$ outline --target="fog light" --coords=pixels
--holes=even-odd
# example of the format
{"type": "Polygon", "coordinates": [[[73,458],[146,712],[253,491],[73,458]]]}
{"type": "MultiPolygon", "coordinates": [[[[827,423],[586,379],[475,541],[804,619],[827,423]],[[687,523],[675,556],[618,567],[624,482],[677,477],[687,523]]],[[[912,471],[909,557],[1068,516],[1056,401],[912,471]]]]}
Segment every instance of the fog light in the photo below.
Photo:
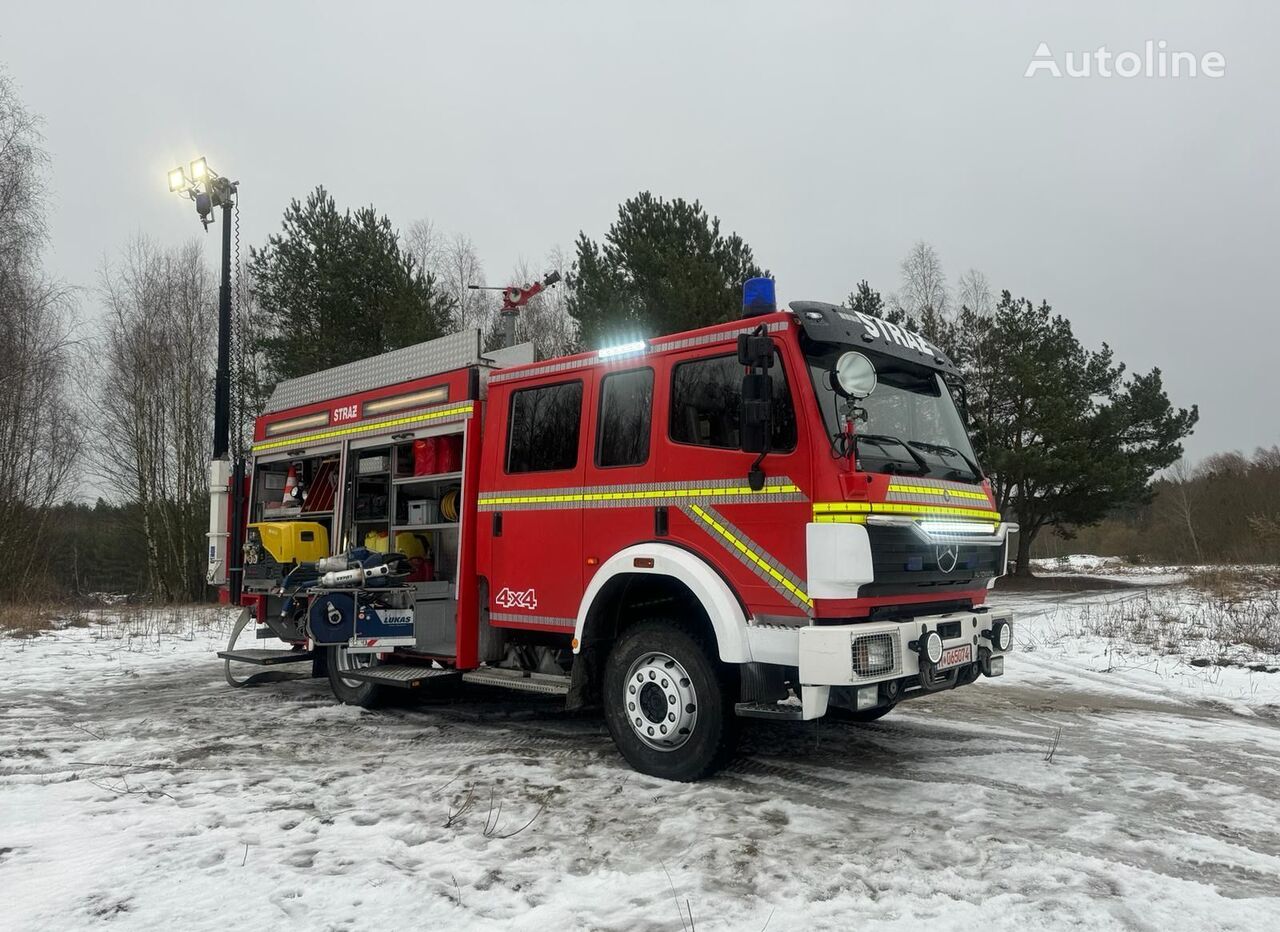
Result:
{"type": "Polygon", "coordinates": [[[995,628],[995,643],[999,650],[1004,651],[1009,650],[1012,644],[1012,625],[1007,621],[1001,621],[996,623],[995,628]]]}
{"type": "Polygon", "coordinates": [[[996,650],[1003,651],[1009,650],[1012,645],[1012,624],[1006,619],[1001,619],[994,622],[991,628],[982,632],[983,636],[988,639],[996,650]]]}
{"type": "Polygon", "coordinates": [[[859,687],[856,691],[856,707],[857,711],[862,711],[874,708],[879,704],[879,690],[877,685],[859,687]]]}
{"type": "Polygon", "coordinates": [[[932,664],[937,664],[941,659],[943,651],[943,644],[942,639],[936,631],[930,631],[918,641],[921,658],[932,664]]]}
{"type": "Polygon", "coordinates": [[[1003,675],[1003,662],[1004,658],[1000,656],[993,656],[987,661],[985,673],[989,677],[994,677],[1003,675]]]}

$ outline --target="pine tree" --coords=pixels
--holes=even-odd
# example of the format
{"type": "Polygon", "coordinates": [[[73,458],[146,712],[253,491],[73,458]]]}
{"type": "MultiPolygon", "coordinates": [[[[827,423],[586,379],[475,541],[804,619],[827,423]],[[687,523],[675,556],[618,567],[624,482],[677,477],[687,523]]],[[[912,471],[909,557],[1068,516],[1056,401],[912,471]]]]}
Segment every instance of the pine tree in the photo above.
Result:
{"type": "Polygon", "coordinates": [[[1073,528],[1097,523],[1113,510],[1149,502],[1152,476],[1182,455],[1181,440],[1190,434],[1198,418],[1198,408],[1174,409],[1165,393],[1159,369],[1127,377],[1106,343],[1097,351],[1086,350],[1075,336],[1069,322],[1045,303],[1038,305],[1004,291],[992,317],[966,309],[954,329],[955,343],[946,347],[965,372],[975,443],[991,477],[1001,511],[1012,512],[1020,526],[1017,566],[1019,574],[1028,574],[1030,549],[1040,531],[1051,526],[1067,537],[1073,528]]]}
{"type": "Polygon", "coordinates": [[[609,343],[675,332],[733,319],[740,314],[742,283],[748,278],[766,274],[755,263],[751,249],[737,234],[721,235],[719,218],[710,217],[698,201],[664,200],[645,191],[621,204],[617,221],[612,224],[601,246],[582,233],[578,236],[573,291],[569,301],[570,314],[578,321],[582,346],[590,348],[609,343]]]}
{"type": "MultiPolygon", "coordinates": [[[[1174,409],[1164,391],[1160,370],[1128,376],[1105,344],[1099,351],[1087,351],[1074,335],[1069,322],[1045,303],[1036,306],[1005,291],[993,310],[983,301],[965,301],[958,315],[950,319],[919,305],[913,313],[897,298],[887,308],[865,279],[847,299],[850,307],[917,330],[938,344],[959,365],[966,391],[974,445],[994,488],[998,509],[1020,525],[1017,558],[1018,573],[1028,575],[1031,546],[1046,527],[1067,538],[1078,528],[1098,523],[1109,514],[1146,505],[1152,495],[1151,477],[1181,457],[1181,440],[1190,434],[1198,418],[1198,408],[1174,409]]],[[[971,292],[986,287],[984,276],[970,270],[971,292]]],[[[911,255],[918,257],[927,251],[919,244],[911,255]]]]}
{"type": "Polygon", "coordinates": [[[849,308],[855,312],[868,314],[875,317],[884,318],[885,314],[885,305],[880,293],[871,288],[868,281],[864,279],[858,283],[855,291],[850,293],[846,301],[849,308]]]}
{"type": "Polygon", "coordinates": [[[263,318],[264,332],[258,341],[270,379],[290,378],[440,336],[445,332],[449,315],[449,304],[436,290],[434,278],[400,247],[398,235],[386,216],[379,216],[372,206],[340,214],[331,195],[321,185],[303,203],[293,200],[284,215],[281,233],[271,236],[263,249],[252,249],[249,264],[254,296],[263,318]]]}

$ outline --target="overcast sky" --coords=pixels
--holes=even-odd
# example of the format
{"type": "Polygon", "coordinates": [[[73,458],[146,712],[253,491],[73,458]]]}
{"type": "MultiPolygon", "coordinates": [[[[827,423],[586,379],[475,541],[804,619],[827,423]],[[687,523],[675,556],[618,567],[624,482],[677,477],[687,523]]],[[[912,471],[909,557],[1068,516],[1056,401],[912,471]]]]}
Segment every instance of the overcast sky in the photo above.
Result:
{"type": "Polygon", "coordinates": [[[56,195],[51,268],[71,283],[92,287],[103,259],[140,231],[166,243],[200,233],[192,208],[166,193],[165,172],[199,155],[242,184],[242,235],[256,245],[277,228],[286,203],[323,182],[343,207],[373,203],[404,228],[419,217],[472,236],[493,282],[523,258],[538,266],[552,246],[570,247],[579,230],[600,239],[623,199],[641,190],[699,200],[746,239],[778,280],[780,298],[840,300],[864,277],[885,293],[897,288],[900,259],[917,239],[934,244],[952,280],[971,266],[986,272],[994,286],[1053,304],[1090,346],[1106,340],[1132,368],[1162,367],[1174,403],[1201,405],[1201,424],[1187,446],[1192,457],[1280,442],[1275,266],[1280,256],[1280,58],[1274,49],[1280,18],[1274,3],[1125,4],[645,3],[326,2],[185,4],[5,2],[0,22],[0,56],[29,107],[43,115],[56,195]],[[1063,62],[1069,50],[1141,50],[1147,40],[1226,57],[1224,78],[1023,77],[1040,41],[1063,62]]]}

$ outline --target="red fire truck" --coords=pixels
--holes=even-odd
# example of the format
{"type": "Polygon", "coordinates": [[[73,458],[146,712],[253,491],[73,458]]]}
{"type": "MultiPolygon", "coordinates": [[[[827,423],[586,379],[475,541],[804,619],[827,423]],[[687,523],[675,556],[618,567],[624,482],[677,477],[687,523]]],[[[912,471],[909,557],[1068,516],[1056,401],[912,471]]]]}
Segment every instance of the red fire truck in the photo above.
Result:
{"type": "Polygon", "coordinates": [[[1002,520],[973,452],[956,401],[957,369],[940,349],[903,327],[835,305],[800,300],[776,311],[769,280],[752,280],[739,321],[537,362],[528,346],[483,354],[478,331],[465,332],[280,383],[256,425],[244,522],[243,616],[224,658],[232,682],[234,665],[311,662],[341,702],[370,706],[394,692],[458,680],[563,696],[569,708],[600,706],[622,756],[639,771],[680,781],[708,776],[732,753],[736,716],[807,720],[838,713],[864,721],[881,717],[901,701],[1001,675],[1012,640],[1012,618],[984,604],[1004,566],[1012,525],[1002,520]],[[294,645],[278,651],[235,648],[240,630],[256,620],[258,633],[294,645]]]}

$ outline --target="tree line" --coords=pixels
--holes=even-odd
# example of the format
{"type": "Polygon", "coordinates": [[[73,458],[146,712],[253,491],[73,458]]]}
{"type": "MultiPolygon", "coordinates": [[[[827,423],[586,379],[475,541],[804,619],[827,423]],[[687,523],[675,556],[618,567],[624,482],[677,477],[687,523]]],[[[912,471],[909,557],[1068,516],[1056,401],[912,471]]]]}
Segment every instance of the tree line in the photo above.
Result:
{"type": "MultiPolygon", "coordinates": [[[[217,281],[198,239],[166,247],[140,236],[107,261],[89,297],[102,311],[97,323],[75,326],[75,294],[42,271],[48,181],[38,122],[0,74],[0,471],[0,541],[21,559],[0,584],[0,596],[123,587],[163,600],[203,596],[217,281]],[[103,493],[95,506],[73,504],[78,482],[103,493]]],[[[911,326],[945,349],[964,371],[970,426],[1002,511],[1023,526],[1020,567],[1039,541],[1139,518],[1169,504],[1173,490],[1197,502],[1191,522],[1204,560],[1228,551],[1214,539],[1205,490],[1176,481],[1182,439],[1193,429],[1198,412],[1171,405],[1158,372],[1129,373],[1108,347],[1085,348],[1048,304],[993,291],[984,275],[971,269],[951,284],[934,249],[920,242],[904,258],[896,290],[883,293],[861,280],[844,302],[851,308],[911,326]]],[[[489,284],[475,246],[464,233],[446,233],[424,218],[401,230],[374,207],[342,208],[328,189],[318,187],[286,208],[278,231],[237,259],[234,447],[242,450],[274,382],[467,328],[480,328],[486,349],[502,341],[496,292],[469,287],[489,284]]],[[[598,241],[581,231],[571,252],[552,248],[541,265],[521,261],[497,284],[528,283],[554,268],[564,282],[534,299],[517,320],[517,339],[532,341],[541,358],[736,318],[744,279],[769,274],[740,235],[726,231],[701,203],[642,192],[620,204],[616,218],[598,241]]],[[[1259,540],[1271,538],[1280,508],[1263,502],[1254,518],[1259,540]]]]}

